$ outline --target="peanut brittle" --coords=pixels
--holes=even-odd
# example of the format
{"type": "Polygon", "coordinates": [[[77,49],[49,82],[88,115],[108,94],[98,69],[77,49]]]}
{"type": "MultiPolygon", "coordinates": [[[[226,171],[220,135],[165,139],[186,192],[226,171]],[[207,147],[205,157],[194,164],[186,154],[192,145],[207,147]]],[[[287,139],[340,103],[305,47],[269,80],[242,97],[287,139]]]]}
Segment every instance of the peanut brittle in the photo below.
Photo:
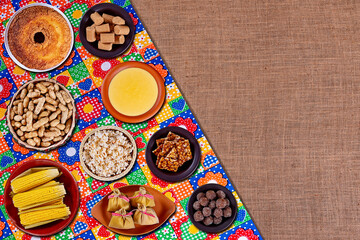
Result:
{"type": "Polygon", "coordinates": [[[180,167],[187,161],[192,160],[192,155],[189,140],[179,136],[179,135],[169,132],[166,138],[157,139],[156,142],[158,147],[152,152],[157,156],[156,164],[158,168],[174,172],[177,172],[179,167],[180,167]]]}
{"type": "Polygon", "coordinates": [[[180,141],[178,145],[176,147],[178,155],[178,158],[179,160],[182,164],[186,162],[187,161],[192,159],[192,155],[190,145],[189,140],[183,140],[185,141],[180,141]]]}

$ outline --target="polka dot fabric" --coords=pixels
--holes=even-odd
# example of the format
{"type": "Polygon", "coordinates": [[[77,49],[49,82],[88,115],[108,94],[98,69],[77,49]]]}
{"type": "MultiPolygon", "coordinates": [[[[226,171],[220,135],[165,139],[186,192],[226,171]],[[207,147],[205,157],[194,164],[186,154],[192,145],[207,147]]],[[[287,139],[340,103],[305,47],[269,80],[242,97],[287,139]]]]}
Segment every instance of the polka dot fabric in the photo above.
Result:
{"type": "Polygon", "coordinates": [[[4,186],[11,173],[20,165],[27,161],[44,158],[53,160],[61,164],[69,170],[77,181],[80,191],[80,208],[73,222],[63,231],[55,235],[41,240],[65,240],[76,239],[80,240],[147,239],[187,240],[200,239],[206,240],[215,239],[237,239],[245,233],[253,239],[262,239],[259,233],[217,158],[175,82],[129,0],[6,0],[0,2],[0,161],[0,239],[32,239],[30,236],[17,229],[7,217],[3,201],[4,186]],[[40,77],[50,77],[67,87],[74,98],[78,115],[78,119],[74,133],[70,141],[60,148],[48,153],[41,153],[24,148],[17,144],[10,133],[4,117],[8,102],[19,87],[29,80],[40,77]],[[64,13],[71,23],[76,37],[74,48],[66,62],[62,66],[47,73],[32,73],[19,68],[10,58],[4,46],[3,40],[6,23],[17,9],[34,2],[41,2],[50,4],[57,7],[64,13]],[[160,111],[151,119],[145,122],[134,124],[125,123],[114,119],[104,107],[101,96],[101,86],[106,75],[113,67],[127,61],[137,61],[146,63],[157,71],[163,77],[166,88],[166,100],[160,111]],[[115,188],[131,184],[148,185],[158,190],[176,204],[176,213],[160,227],[150,234],[134,237],[128,237],[115,234],[108,230],[92,217],[91,210],[94,205],[115,188]],[[86,135],[94,129],[109,125],[115,125],[126,129],[135,139],[138,149],[137,161],[131,171],[123,178],[115,182],[104,182],[96,180],[87,175],[81,167],[79,161],[79,150],[81,142],[86,135]],[[92,6],[102,2],[111,2],[122,7],[130,14],[135,26],[135,37],[134,42],[124,54],[114,59],[103,59],[93,56],[84,48],[79,39],[78,32],[79,24],[84,13],[92,6]],[[161,180],[152,173],[146,163],[145,154],[146,144],[154,133],[167,126],[176,126],[184,128],[191,132],[199,142],[202,152],[201,162],[195,173],[189,179],[176,183],[171,183],[161,180]],[[211,182],[216,182],[227,187],[236,198],[238,205],[238,217],[232,226],[224,232],[217,234],[208,234],[201,231],[192,224],[187,215],[187,206],[188,200],[193,191],[202,185],[211,182]]]}

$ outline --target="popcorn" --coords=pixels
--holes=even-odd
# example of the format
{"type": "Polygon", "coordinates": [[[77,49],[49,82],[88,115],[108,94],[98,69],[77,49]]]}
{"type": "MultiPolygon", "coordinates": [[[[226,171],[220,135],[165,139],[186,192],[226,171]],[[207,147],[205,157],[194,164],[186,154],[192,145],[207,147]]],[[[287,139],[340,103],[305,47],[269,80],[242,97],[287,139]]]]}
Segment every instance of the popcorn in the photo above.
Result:
{"type": "Polygon", "coordinates": [[[89,169],[95,174],[102,177],[108,177],[119,174],[126,170],[130,163],[132,159],[132,154],[134,150],[134,147],[130,141],[122,132],[113,130],[101,130],[103,131],[98,131],[89,137],[87,141],[84,145],[82,158],[89,169]]]}

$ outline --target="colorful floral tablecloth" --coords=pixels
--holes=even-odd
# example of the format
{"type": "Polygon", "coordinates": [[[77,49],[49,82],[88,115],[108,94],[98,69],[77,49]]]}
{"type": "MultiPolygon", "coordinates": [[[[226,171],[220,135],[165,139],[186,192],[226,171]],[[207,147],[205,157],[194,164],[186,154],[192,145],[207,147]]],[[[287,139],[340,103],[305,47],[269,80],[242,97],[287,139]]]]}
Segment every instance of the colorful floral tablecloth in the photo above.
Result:
{"type": "Polygon", "coordinates": [[[8,217],[5,210],[3,193],[5,184],[12,171],[19,165],[28,160],[44,158],[51,159],[60,163],[69,169],[78,182],[81,194],[80,210],[72,224],[63,231],[54,236],[42,239],[56,239],[60,240],[77,239],[81,240],[94,239],[170,239],[196,240],[201,239],[234,239],[249,240],[262,239],[259,233],[231,183],[210,146],[184,99],[137,15],[129,0],[19,0],[1,0],[0,5],[0,105],[0,210],[0,239],[32,239],[29,235],[23,233],[14,226],[8,217]],[[37,77],[50,77],[65,85],[74,96],[78,113],[80,118],[74,134],[72,138],[67,145],[47,154],[31,151],[20,146],[14,141],[7,127],[5,117],[6,108],[11,97],[22,84],[37,77]],[[62,66],[48,73],[37,74],[25,71],[14,64],[7,53],[4,44],[4,36],[5,28],[9,18],[21,7],[34,2],[44,2],[58,7],[69,18],[75,33],[75,45],[70,57],[62,66]],[[135,124],[124,123],[116,120],[106,111],[101,99],[100,90],[103,79],[109,70],[116,65],[128,61],[139,61],[147,63],[158,71],[165,80],[166,90],[166,102],[158,114],[153,118],[146,122],[135,124]],[[139,184],[148,185],[157,189],[176,204],[176,213],[163,225],[151,234],[146,236],[130,237],[120,236],[109,231],[92,217],[91,210],[93,206],[114,188],[122,186],[128,184],[139,184]],[[88,176],[81,168],[78,155],[80,144],[85,135],[93,129],[106,125],[117,125],[129,131],[135,139],[138,147],[138,158],[131,172],[124,178],[115,182],[100,182],[88,176]],[[130,13],[136,27],[136,33],[134,42],[130,49],[120,57],[110,60],[100,59],[87,52],[81,43],[78,34],[78,30],[81,18],[88,8],[100,2],[112,2],[121,6],[130,13]],[[159,179],[151,173],[146,163],[144,155],[146,144],[150,137],[158,130],[167,126],[182,126],[195,135],[201,147],[202,153],[201,163],[196,172],[186,181],[175,183],[169,183],[159,179]],[[238,206],[238,212],[236,220],[232,226],[224,232],[217,234],[208,234],[197,229],[191,222],[186,211],[188,199],[192,192],[200,186],[211,182],[215,182],[227,187],[233,194],[237,200],[238,206]]]}

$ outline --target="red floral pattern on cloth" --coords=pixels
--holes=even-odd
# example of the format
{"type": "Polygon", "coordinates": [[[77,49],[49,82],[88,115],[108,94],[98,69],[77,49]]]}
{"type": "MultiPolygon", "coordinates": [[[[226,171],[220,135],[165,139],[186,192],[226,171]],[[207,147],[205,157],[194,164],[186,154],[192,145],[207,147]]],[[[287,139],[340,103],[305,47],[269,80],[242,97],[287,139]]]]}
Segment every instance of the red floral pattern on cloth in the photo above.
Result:
{"type": "Polygon", "coordinates": [[[89,122],[93,119],[99,118],[101,115],[101,110],[103,109],[103,105],[99,102],[99,99],[95,97],[93,98],[91,98],[87,96],[85,96],[82,100],[82,101],[76,104],[76,105],[80,118],[87,122],[89,122]]]}
{"type": "Polygon", "coordinates": [[[30,151],[26,148],[22,147],[13,139],[12,138],[13,146],[14,147],[12,147],[14,151],[19,152],[24,155],[28,154],[29,152],[30,151]]]}
{"type": "Polygon", "coordinates": [[[95,77],[99,77],[104,78],[109,71],[115,66],[121,63],[120,61],[112,59],[113,60],[108,60],[100,59],[93,62],[92,66],[94,69],[93,74],[95,77]]]}
{"type": "Polygon", "coordinates": [[[56,69],[60,70],[64,68],[64,66],[70,66],[73,62],[73,58],[75,57],[75,53],[73,50],[72,52],[68,59],[61,65],[56,69]]]}
{"type": "Polygon", "coordinates": [[[29,4],[34,2],[39,3],[47,3],[46,0],[35,0],[37,1],[31,0],[22,0],[24,1],[20,1],[19,6],[22,7],[23,7],[29,4]]]}
{"type": "Polygon", "coordinates": [[[10,96],[10,91],[12,88],[13,87],[11,83],[10,84],[7,78],[1,78],[0,81],[0,100],[1,100],[10,96]]]}
{"type": "Polygon", "coordinates": [[[241,228],[239,229],[237,229],[235,233],[229,236],[228,240],[257,240],[259,239],[258,236],[255,235],[251,229],[245,230],[241,228]]]}
{"type": "Polygon", "coordinates": [[[169,124],[169,126],[174,126],[183,127],[185,128],[194,135],[194,133],[197,129],[196,123],[195,125],[190,118],[187,118],[185,119],[181,117],[177,117],[174,123],[169,124]]]}
{"type": "Polygon", "coordinates": [[[1,221],[0,222],[0,238],[3,234],[2,230],[5,228],[5,223],[1,221]]]}
{"type": "Polygon", "coordinates": [[[162,188],[166,188],[169,184],[166,182],[162,180],[157,177],[151,172],[151,177],[152,175],[151,182],[155,185],[157,185],[161,187],[162,188]]]}
{"type": "Polygon", "coordinates": [[[155,65],[150,63],[149,65],[159,72],[160,75],[164,78],[166,77],[168,73],[167,70],[163,69],[163,66],[160,64],[155,65]]]}

